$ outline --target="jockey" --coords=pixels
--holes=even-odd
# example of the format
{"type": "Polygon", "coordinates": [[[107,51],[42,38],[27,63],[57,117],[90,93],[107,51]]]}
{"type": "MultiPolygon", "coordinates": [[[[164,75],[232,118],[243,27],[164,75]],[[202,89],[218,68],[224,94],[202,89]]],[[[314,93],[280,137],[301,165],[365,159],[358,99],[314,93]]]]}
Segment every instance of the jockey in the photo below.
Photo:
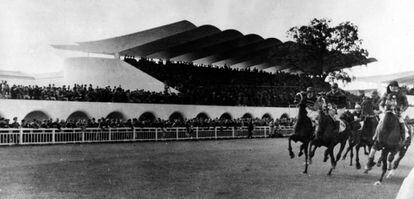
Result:
{"type": "MultiPolygon", "coordinates": [[[[399,85],[397,81],[391,81],[387,87],[387,89],[380,101],[380,108],[383,113],[387,111],[393,111],[398,118],[400,126],[401,134],[400,133],[402,142],[405,138],[406,131],[408,133],[406,129],[405,122],[402,116],[402,113],[407,110],[408,106],[408,101],[406,96],[399,89],[399,85]]],[[[366,168],[368,170],[370,170],[374,164],[373,161],[376,151],[382,149],[381,143],[378,142],[377,137],[377,131],[373,138],[374,144],[370,152],[368,162],[366,168]]],[[[379,125],[381,125],[383,118],[385,114],[381,115],[379,125]]]]}
{"type": "Polygon", "coordinates": [[[306,106],[307,115],[311,120],[314,127],[318,126],[317,125],[317,119],[319,115],[319,111],[321,110],[322,106],[323,103],[322,98],[316,96],[316,94],[314,88],[310,87],[309,86],[306,90],[305,100],[306,106]]]}
{"type": "Polygon", "coordinates": [[[361,109],[361,105],[357,104],[355,105],[355,109],[353,113],[352,114],[353,118],[354,116],[354,121],[362,121],[363,119],[363,117],[361,109]]]}
{"type": "Polygon", "coordinates": [[[339,124],[341,124],[341,120],[339,118],[340,115],[345,112],[346,102],[346,96],[344,92],[340,89],[339,90],[338,85],[337,83],[333,83],[331,89],[326,95],[328,103],[328,112],[331,117],[336,121],[338,122],[339,128],[340,126],[340,132],[344,130],[345,126],[339,124]]]}
{"type": "Polygon", "coordinates": [[[381,101],[381,99],[379,95],[378,96],[378,92],[379,91],[375,90],[371,93],[371,101],[373,108],[374,114],[379,122],[379,115],[381,111],[380,110],[379,105],[381,101]]]}

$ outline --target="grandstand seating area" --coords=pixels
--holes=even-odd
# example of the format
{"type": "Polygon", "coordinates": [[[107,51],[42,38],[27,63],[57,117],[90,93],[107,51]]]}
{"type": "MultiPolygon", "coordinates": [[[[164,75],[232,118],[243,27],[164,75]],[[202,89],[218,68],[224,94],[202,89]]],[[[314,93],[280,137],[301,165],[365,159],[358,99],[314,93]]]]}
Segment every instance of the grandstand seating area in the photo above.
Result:
{"type": "Polygon", "coordinates": [[[329,84],[318,78],[312,78],[306,75],[299,75],[280,72],[273,74],[257,70],[239,69],[233,69],[228,67],[196,66],[191,63],[187,63],[157,62],[145,59],[141,59],[137,60],[126,56],[125,61],[132,65],[156,78],[170,86],[178,90],[183,94],[185,103],[203,104],[212,105],[225,105],[272,106],[285,107],[293,102],[294,95],[302,89],[312,85],[323,90],[329,89],[329,84]]]}
{"type": "MultiPolygon", "coordinates": [[[[313,78],[307,75],[301,75],[278,72],[274,74],[256,70],[250,70],[232,69],[228,67],[196,66],[191,63],[182,63],[158,62],[145,59],[137,59],[130,57],[126,57],[125,61],[168,85],[164,92],[154,92],[142,90],[125,90],[120,86],[112,88],[108,86],[104,88],[96,87],[92,85],[79,85],[58,87],[54,85],[45,86],[41,87],[36,85],[32,86],[14,85],[9,85],[6,81],[2,81],[0,85],[0,98],[17,99],[51,100],[72,101],[107,102],[144,103],[178,104],[213,105],[242,106],[256,106],[279,107],[286,107],[293,103],[295,94],[311,85],[321,91],[327,91],[330,85],[319,78],[313,78]],[[180,93],[169,92],[168,87],[176,88],[180,93]]],[[[352,108],[358,99],[354,96],[348,93],[348,108],[352,108]]]]}

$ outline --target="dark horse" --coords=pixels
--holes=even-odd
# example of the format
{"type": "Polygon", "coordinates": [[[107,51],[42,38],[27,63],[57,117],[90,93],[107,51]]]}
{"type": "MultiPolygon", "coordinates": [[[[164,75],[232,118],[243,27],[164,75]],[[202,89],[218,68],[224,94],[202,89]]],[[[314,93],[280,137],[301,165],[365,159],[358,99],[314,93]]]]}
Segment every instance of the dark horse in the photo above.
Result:
{"type": "MultiPolygon", "coordinates": [[[[402,160],[406,153],[411,143],[411,128],[408,128],[408,132],[407,130],[406,133],[405,139],[402,143],[402,145],[398,151],[398,155],[394,162],[388,162],[388,170],[390,170],[387,176],[385,177],[389,178],[393,175],[394,171],[398,168],[400,161],[402,160]]],[[[384,158],[382,155],[378,160],[377,166],[381,166],[381,162],[382,162],[384,158]]]]}
{"type": "Polygon", "coordinates": [[[332,166],[328,174],[328,176],[332,174],[333,169],[335,169],[336,163],[340,158],[343,150],[346,144],[346,142],[350,136],[358,127],[358,123],[354,121],[352,116],[350,112],[346,110],[339,118],[345,123],[346,127],[344,131],[339,133],[339,127],[334,119],[329,116],[328,113],[324,112],[321,113],[319,119],[319,131],[323,132],[322,138],[313,140],[310,143],[310,161],[315,153],[317,147],[324,146],[327,148],[324,154],[324,162],[328,161],[328,154],[331,161],[332,166]],[[334,157],[334,148],[339,142],[340,148],[335,159],[334,157]],[[312,146],[314,147],[312,150],[312,146]]]}
{"type": "Polygon", "coordinates": [[[288,139],[289,147],[288,145],[289,154],[291,158],[294,158],[294,154],[292,150],[291,141],[298,142],[298,141],[302,143],[300,147],[300,151],[298,155],[299,156],[303,155],[303,151],[305,155],[305,169],[302,173],[307,173],[309,161],[308,163],[308,146],[310,141],[313,137],[313,134],[314,128],[313,128],[311,119],[307,116],[306,105],[305,99],[302,93],[298,93],[295,98],[295,102],[298,102],[299,108],[299,110],[297,118],[298,118],[294,129],[294,134],[289,137],[288,139]]]}
{"type": "MultiPolygon", "coordinates": [[[[382,149],[381,156],[385,158],[382,158],[382,173],[379,180],[375,184],[377,185],[381,183],[387,170],[387,158],[388,162],[392,162],[396,153],[400,150],[403,145],[403,142],[400,128],[399,121],[396,115],[391,111],[387,111],[381,123],[378,125],[377,130],[376,142],[378,142],[382,149]]],[[[364,171],[367,173],[369,169],[364,171]]]]}
{"type": "Polygon", "coordinates": [[[336,123],[333,118],[330,117],[326,111],[321,111],[321,112],[318,119],[318,126],[319,124],[318,130],[317,128],[318,133],[323,133],[320,139],[313,139],[309,144],[309,148],[310,152],[309,157],[310,161],[311,161],[317,147],[323,146],[327,147],[326,151],[325,152],[325,156],[324,161],[327,161],[329,155],[331,162],[331,168],[329,172],[328,171],[328,175],[331,175],[333,170],[336,166],[336,160],[334,157],[334,151],[333,151],[336,144],[338,143],[339,139],[339,129],[336,124],[336,123]],[[314,146],[313,150],[312,146],[314,146]]]}
{"type": "Polygon", "coordinates": [[[341,120],[345,123],[346,127],[344,131],[339,133],[338,143],[340,144],[340,148],[336,157],[336,161],[339,161],[341,157],[343,151],[345,147],[347,140],[362,126],[358,123],[360,122],[355,121],[351,113],[352,112],[346,111],[340,117],[341,120]]]}
{"type": "Polygon", "coordinates": [[[370,151],[373,144],[373,137],[378,124],[378,119],[374,116],[369,116],[364,119],[362,129],[360,130],[354,131],[349,140],[349,145],[343,157],[343,159],[345,159],[349,151],[350,153],[350,166],[352,166],[353,154],[353,149],[355,146],[356,156],[356,160],[355,158],[356,165],[356,169],[360,169],[361,165],[359,159],[359,150],[362,146],[363,147],[365,152],[365,156],[369,154],[365,151],[367,146],[368,147],[368,151],[370,151]]]}

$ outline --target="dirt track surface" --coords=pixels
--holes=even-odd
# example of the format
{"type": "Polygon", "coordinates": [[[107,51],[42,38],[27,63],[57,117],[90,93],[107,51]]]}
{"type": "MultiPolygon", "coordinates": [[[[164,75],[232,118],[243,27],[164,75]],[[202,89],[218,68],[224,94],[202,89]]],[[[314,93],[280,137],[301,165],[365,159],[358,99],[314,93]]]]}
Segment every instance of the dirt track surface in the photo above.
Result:
{"type": "MultiPolygon", "coordinates": [[[[380,169],[376,168],[368,174],[349,166],[349,158],[339,162],[332,176],[326,176],[331,164],[322,162],[323,150],[318,149],[308,175],[302,174],[304,157],[290,159],[287,150],[287,139],[244,139],[238,140],[191,141],[181,142],[159,142],[107,144],[58,145],[40,146],[0,147],[0,198],[293,198],[395,198],[401,183],[414,164],[413,151],[411,146],[393,178],[385,180],[381,186],[373,186],[380,174],[380,169]]],[[[361,158],[362,165],[366,164],[367,156],[361,158]]],[[[293,148],[296,155],[299,150],[296,143],[293,148]]]]}

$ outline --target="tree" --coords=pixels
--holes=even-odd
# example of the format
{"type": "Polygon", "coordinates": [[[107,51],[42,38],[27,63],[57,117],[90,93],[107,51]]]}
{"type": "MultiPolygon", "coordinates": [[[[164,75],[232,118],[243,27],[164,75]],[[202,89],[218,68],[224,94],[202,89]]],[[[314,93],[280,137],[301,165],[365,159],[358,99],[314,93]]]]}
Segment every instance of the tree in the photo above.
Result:
{"type": "Polygon", "coordinates": [[[293,68],[300,71],[326,78],[328,75],[333,78],[349,82],[353,79],[342,69],[358,65],[367,64],[376,60],[372,58],[368,60],[368,51],[361,47],[362,41],[358,35],[358,27],[349,21],[341,23],[336,26],[331,26],[331,21],[327,19],[312,19],[309,25],[291,27],[287,32],[288,37],[296,41],[290,43],[286,42],[277,48],[273,58],[275,60],[286,67],[293,68]]]}

